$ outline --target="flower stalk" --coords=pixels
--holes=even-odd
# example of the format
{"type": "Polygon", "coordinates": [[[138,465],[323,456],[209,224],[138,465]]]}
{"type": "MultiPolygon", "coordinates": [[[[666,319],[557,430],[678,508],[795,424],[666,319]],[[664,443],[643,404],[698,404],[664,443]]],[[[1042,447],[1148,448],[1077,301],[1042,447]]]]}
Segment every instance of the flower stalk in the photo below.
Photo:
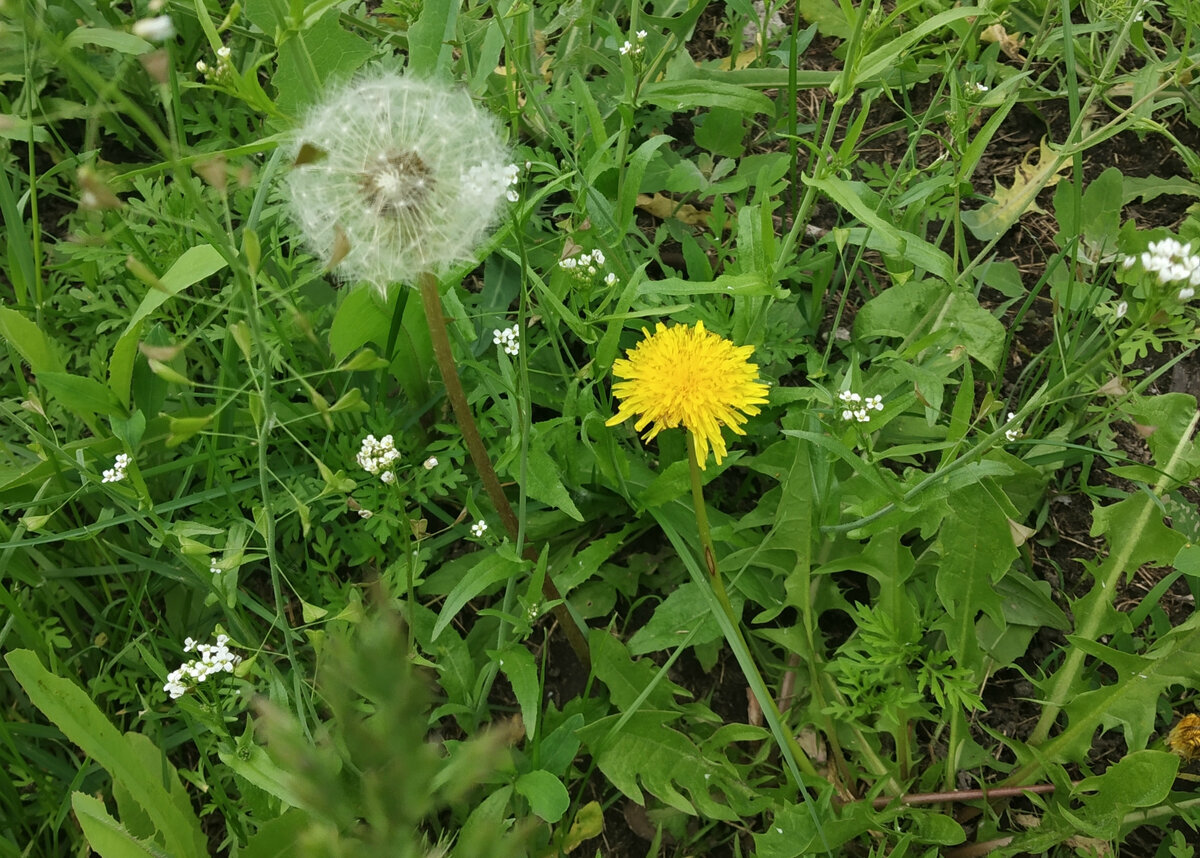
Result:
{"type": "MultiPolygon", "coordinates": [[[[689,432],[687,438],[693,504],[704,563],[713,592],[737,638],[737,644],[747,653],[749,649],[741,630],[741,620],[733,607],[720,574],[703,496],[701,468],[696,436],[689,432]]],[[[818,778],[819,774],[807,754],[795,739],[790,730],[785,735],[789,753],[805,776],[818,778]]],[[[777,723],[782,723],[782,717],[774,700],[767,694],[764,699],[758,699],[758,705],[764,709],[769,708],[777,723]]],[[[760,673],[757,677],[759,687],[766,687],[760,673]]],[[[758,673],[757,666],[750,662],[751,669],[758,673]]]]}
{"type": "MultiPolygon", "coordinates": [[[[432,346],[446,392],[469,454],[490,499],[511,539],[516,543],[520,534],[519,520],[504,492],[477,427],[458,374],[450,343],[436,276],[427,272],[419,276],[417,282],[430,332],[432,346]]],[[[577,657],[585,667],[591,663],[585,637],[551,579],[547,576],[543,581],[543,597],[555,603],[553,612],[577,657]]],[[[537,560],[537,550],[530,546],[524,551],[527,559],[537,560]]]]}

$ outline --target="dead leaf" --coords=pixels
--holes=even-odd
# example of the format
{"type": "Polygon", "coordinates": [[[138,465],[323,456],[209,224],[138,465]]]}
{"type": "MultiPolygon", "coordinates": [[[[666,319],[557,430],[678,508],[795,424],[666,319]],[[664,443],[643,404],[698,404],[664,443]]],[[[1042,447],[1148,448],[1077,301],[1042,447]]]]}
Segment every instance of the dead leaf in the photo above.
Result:
{"type": "Polygon", "coordinates": [[[996,179],[993,200],[978,209],[962,213],[961,221],[981,241],[989,241],[1002,235],[1016,223],[1020,216],[1030,211],[1043,212],[1036,202],[1036,196],[1042,189],[1054,186],[1062,178],[1061,174],[1069,165],[1069,161],[1055,152],[1044,137],[1036,150],[1030,150],[1021,164],[1014,169],[1014,177],[1012,185],[1006,188],[996,179]]]}
{"type": "Polygon", "coordinates": [[[1019,53],[1025,42],[1024,37],[1014,37],[1007,32],[1002,24],[996,23],[981,31],[980,40],[986,43],[999,43],[1004,54],[1012,60],[1023,62],[1025,58],[1019,53]]]}
{"type": "Polygon", "coordinates": [[[689,225],[706,225],[711,211],[700,209],[686,203],[680,203],[659,193],[653,195],[639,194],[636,201],[637,207],[657,218],[664,220],[673,218],[689,225]]]}

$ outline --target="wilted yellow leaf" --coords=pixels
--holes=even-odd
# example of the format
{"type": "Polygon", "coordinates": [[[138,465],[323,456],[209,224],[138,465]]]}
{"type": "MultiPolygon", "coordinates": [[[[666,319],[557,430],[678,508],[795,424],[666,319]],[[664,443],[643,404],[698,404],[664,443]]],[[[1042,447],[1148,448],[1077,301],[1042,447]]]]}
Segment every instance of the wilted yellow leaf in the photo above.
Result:
{"type": "Polygon", "coordinates": [[[979,209],[962,213],[961,220],[979,240],[988,241],[1004,234],[1027,211],[1043,212],[1036,204],[1036,196],[1044,188],[1054,186],[1061,179],[1060,172],[1068,166],[1068,161],[1056,153],[1044,137],[1038,149],[1029,151],[1022,163],[1015,168],[1013,184],[1007,188],[995,181],[994,201],[986,204],[979,209]],[[1036,153],[1037,163],[1031,163],[1036,153]]]}
{"type": "Polygon", "coordinates": [[[1024,37],[1015,37],[1008,33],[1002,24],[995,23],[982,31],[980,35],[981,41],[988,43],[999,43],[1002,51],[1011,59],[1018,61],[1024,61],[1020,51],[1024,44],[1024,37]]]}
{"type": "Polygon", "coordinates": [[[706,225],[710,212],[685,203],[681,204],[674,200],[659,193],[653,195],[639,194],[636,201],[637,207],[662,220],[673,218],[679,220],[688,225],[706,225]]]}

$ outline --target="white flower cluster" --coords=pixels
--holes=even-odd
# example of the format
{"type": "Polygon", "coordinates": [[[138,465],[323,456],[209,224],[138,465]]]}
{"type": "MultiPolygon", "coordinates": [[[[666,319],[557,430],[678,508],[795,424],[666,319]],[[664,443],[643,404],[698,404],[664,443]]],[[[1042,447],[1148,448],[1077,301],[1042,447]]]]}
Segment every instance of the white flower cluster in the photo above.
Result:
{"type": "Polygon", "coordinates": [[[504,352],[509,355],[514,357],[518,355],[520,350],[520,333],[518,325],[514,325],[504,329],[495,329],[493,333],[493,341],[495,345],[502,347],[504,352]]]}
{"type": "Polygon", "coordinates": [[[376,439],[373,434],[368,434],[361,444],[360,450],[356,457],[357,463],[370,474],[379,476],[385,484],[393,484],[396,478],[391,466],[401,455],[394,445],[394,437],[390,434],[386,435],[381,439],[376,439]]]}
{"type": "Polygon", "coordinates": [[[480,539],[488,529],[488,525],[486,521],[482,519],[480,519],[471,526],[471,535],[480,539]]]}
{"type": "MultiPolygon", "coordinates": [[[[581,283],[588,283],[599,274],[601,268],[605,263],[605,256],[601,250],[597,249],[577,255],[561,259],[558,264],[560,268],[566,271],[581,283]]],[[[617,275],[611,272],[603,278],[606,285],[611,286],[617,282],[617,275]]]]}
{"type": "MultiPolygon", "coordinates": [[[[1018,425],[1005,430],[1005,436],[1008,442],[1012,442],[1018,439],[1022,434],[1021,427],[1018,425]]],[[[1015,412],[1008,412],[1007,419],[1010,422],[1014,420],[1017,416],[1015,412]]]]}
{"type": "Polygon", "coordinates": [[[1175,238],[1170,237],[1150,243],[1147,250],[1141,254],[1140,258],[1127,256],[1123,260],[1124,268],[1131,268],[1138,260],[1147,272],[1155,273],[1159,282],[1164,285],[1179,285],[1178,300],[1183,301],[1191,300],[1200,284],[1200,254],[1193,253],[1191,243],[1182,244],[1175,238]]]}
{"type": "Polygon", "coordinates": [[[510,202],[518,202],[519,194],[514,186],[519,183],[519,169],[516,164],[509,164],[498,171],[491,165],[482,164],[473,166],[463,174],[463,184],[466,191],[477,196],[486,196],[496,187],[502,185],[506,188],[505,195],[510,202]]]}
{"type": "Polygon", "coordinates": [[[173,699],[177,699],[207,679],[211,675],[223,672],[232,672],[234,668],[242,659],[228,648],[228,635],[219,634],[215,644],[201,644],[189,637],[185,639],[184,652],[196,651],[199,657],[183,664],[177,669],[169,674],[163,688],[173,699]]]}
{"type": "Polygon", "coordinates": [[[113,467],[102,472],[102,483],[113,483],[123,481],[127,475],[127,470],[130,460],[129,456],[124,453],[120,453],[115,458],[113,467]]]}
{"type": "Polygon", "coordinates": [[[220,566],[217,559],[214,557],[210,559],[209,571],[211,575],[215,576],[219,574],[223,571],[220,566]]]}
{"type": "Polygon", "coordinates": [[[620,48],[619,53],[623,56],[640,57],[644,50],[644,42],[648,34],[644,29],[636,31],[634,41],[626,40],[620,48]]]}
{"type": "Polygon", "coordinates": [[[208,65],[203,59],[197,61],[196,66],[197,71],[209,82],[220,81],[232,73],[233,69],[231,57],[231,49],[227,46],[223,46],[217,49],[217,62],[215,66],[208,65]]]}
{"type": "Polygon", "coordinates": [[[846,390],[839,393],[839,398],[845,407],[841,415],[843,420],[864,423],[870,422],[871,418],[870,412],[874,410],[883,411],[882,397],[878,395],[871,397],[864,397],[854,391],[846,390]]]}

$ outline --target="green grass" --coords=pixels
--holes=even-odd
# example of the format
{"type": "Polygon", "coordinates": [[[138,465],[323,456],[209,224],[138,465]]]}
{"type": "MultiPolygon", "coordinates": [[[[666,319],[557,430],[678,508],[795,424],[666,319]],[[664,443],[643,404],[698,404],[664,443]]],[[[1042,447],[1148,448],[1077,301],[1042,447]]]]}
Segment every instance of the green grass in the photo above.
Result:
{"type": "MultiPolygon", "coordinates": [[[[840,855],[1193,854],[1195,747],[1171,727],[1194,710],[1200,672],[1196,503],[1196,396],[1168,388],[1200,343],[1188,273],[1156,274],[1168,237],[1200,248],[1196,11],[1190,2],[803,4],[547,2],[166,2],[175,33],[160,45],[132,34],[147,5],[0,3],[0,335],[8,370],[0,384],[0,651],[0,856],[271,855],[840,855]],[[392,286],[354,281],[307,241],[287,201],[288,177],[331,154],[300,150],[308,108],[341,85],[385,69],[461,87],[497,125],[519,170],[518,195],[479,244],[430,268],[465,398],[456,401],[417,271],[397,271],[392,286]],[[700,472],[680,428],[643,443],[629,421],[614,427],[613,365],[659,324],[703,326],[752,353],[770,399],[700,472]],[[172,699],[167,676],[223,633],[240,661],[172,699]],[[394,437],[393,483],[355,462],[366,435],[394,437]],[[507,355],[492,333],[516,325],[521,348],[507,355]],[[848,392],[883,406],[845,418],[848,392]],[[103,481],[121,453],[130,459],[123,479],[103,481]],[[593,253],[594,274],[560,262],[593,253]],[[464,406],[482,441],[471,450],[464,406]]],[[[349,178],[378,214],[383,186],[349,178]]]]}

